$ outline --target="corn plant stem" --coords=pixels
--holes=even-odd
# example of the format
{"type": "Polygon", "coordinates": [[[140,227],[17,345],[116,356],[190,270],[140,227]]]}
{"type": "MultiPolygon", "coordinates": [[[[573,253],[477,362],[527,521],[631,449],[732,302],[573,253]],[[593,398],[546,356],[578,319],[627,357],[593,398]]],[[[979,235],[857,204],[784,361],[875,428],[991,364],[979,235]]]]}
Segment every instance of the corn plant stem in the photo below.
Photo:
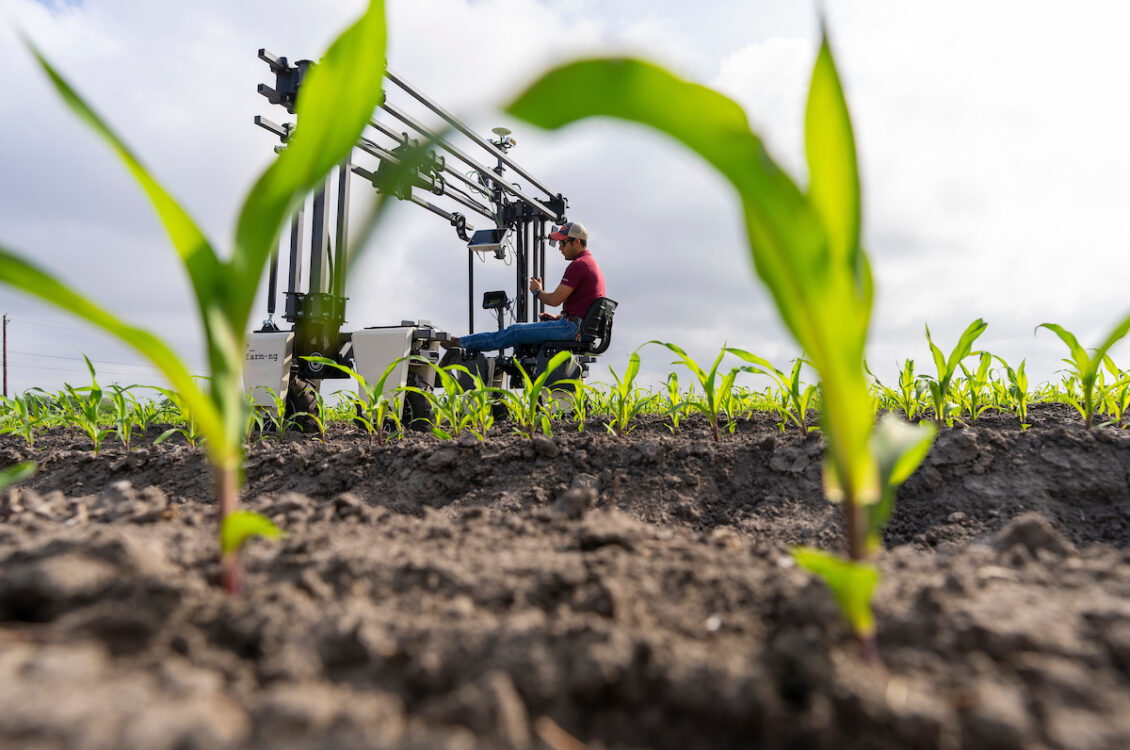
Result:
{"type": "MultiPolygon", "coordinates": [[[[219,500],[220,520],[221,529],[225,520],[237,508],[239,487],[237,467],[232,466],[225,466],[217,468],[216,485],[217,495],[219,500]]],[[[241,587],[241,573],[237,549],[222,553],[221,560],[221,579],[222,587],[226,593],[234,596],[239,595],[241,587]]]]}
{"type": "Polygon", "coordinates": [[[851,490],[847,490],[842,502],[844,511],[845,534],[847,538],[849,558],[854,561],[864,560],[866,556],[866,520],[863,516],[865,509],[856,500],[854,494],[851,490]]]}

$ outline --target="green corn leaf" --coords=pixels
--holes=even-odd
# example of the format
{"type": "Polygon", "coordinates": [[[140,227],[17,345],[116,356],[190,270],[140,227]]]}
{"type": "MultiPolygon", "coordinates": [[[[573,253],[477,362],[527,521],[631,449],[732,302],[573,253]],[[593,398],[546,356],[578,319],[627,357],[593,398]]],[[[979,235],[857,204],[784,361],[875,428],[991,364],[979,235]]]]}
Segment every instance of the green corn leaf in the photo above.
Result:
{"type": "Polygon", "coordinates": [[[197,225],[188,214],[149,173],[127,146],[77,93],[46,59],[35,46],[28,42],[30,49],[67,105],[99,135],[109,144],[140,185],[153,205],[188,272],[200,309],[206,310],[219,293],[219,285],[223,277],[219,262],[211,246],[197,225]]]}
{"type": "Polygon", "coordinates": [[[1099,359],[1105,358],[1107,352],[1113,345],[1126,336],[1130,329],[1130,316],[1118,324],[1096,350],[1095,357],[1099,359]]]}
{"type": "Polygon", "coordinates": [[[154,365],[183,397],[196,415],[201,430],[208,439],[210,454],[218,465],[225,465],[229,459],[222,419],[214,404],[197,386],[191,374],[171,349],[163,341],[147,331],[126,324],[104,309],[56,279],[45,271],[27,262],[0,246],[0,282],[8,284],[69,312],[103,330],[129,345],[154,365]]]}
{"type": "Polygon", "coordinates": [[[980,318],[970,323],[963,332],[946,363],[946,371],[949,376],[956,371],[958,364],[972,353],[972,346],[976,339],[984,332],[988,324],[980,318]]]}
{"type": "Polygon", "coordinates": [[[939,378],[943,378],[947,368],[945,355],[937,345],[933,343],[928,324],[925,327],[925,333],[939,378]]]}
{"type": "Polygon", "coordinates": [[[296,107],[297,126],[284,151],[258,181],[242,207],[236,232],[236,251],[233,260],[237,294],[228,302],[231,318],[246,321],[262,271],[274,245],[283,221],[295,202],[317,186],[328,172],[349,154],[382,98],[382,83],[385,69],[386,29],[383,0],[372,0],[363,16],[339,36],[316,66],[306,75],[296,107]]]}
{"type": "Polygon", "coordinates": [[[240,550],[246,541],[251,537],[258,536],[269,538],[278,538],[284,534],[276,525],[263,515],[247,511],[234,511],[223,520],[220,534],[221,552],[226,554],[240,550]]]}
{"type": "Polygon", "coordinates": [[[635,379],[639,371],[641,362],[639,354],[636,352],[632,352],[629,359],[629,363],[625,372],[624,379],[625,384],[630,385],[635,379]]]}
{"type": "Polygon", "coordinates": [[[665,347],[680,357],[682,363],[697,377],[701,384],[707,382],[708,378],[707,374],[696,361],[692,358],[680,347],[675,344],[664,342],[657,340],[650,340],[644,345],[651,344],[657,344],[665,347]]]}
{"type": "Polygon", "coordinates": [[[0,471],[0,490],[29,477],[36,471],[37,464],[33,462],[22,462],[6,468],[0,471]]]}
{"type": "Polygon", "coordinates": [[[860,638],[867,638],[874,634],[875,624],[870,604],[872,595],[880,577],[877,567],[869,563],[854,562],[817,549],[798,547],[792,551],[792,556],[798,565],[821,578],[832,592],[843,614],[860,638]]]}
{"type": "Polygon", "coordinates": [[[881,532],[893,510],[897,487],[905,482],[926,457],[937,433],[936,425],[927,421],[914,426],[891,414],[886,414],[878,423],[871,437],[871,449],[878,466],[881,491],[880,501],[868,507],[868,525],[867,536],[869,549],[876,552],[881,546],[881,532]]]}
{"type": "Polygon", "coordinates": [[[839,77],[825,36],[820,48],[811,79],[805,117],[806,153],[810,177],[808,197],[822,221],[833,257],[845,261],[848,267],[854,268],[859,252],[861,216],[860,188],[853,132],[839,77]]]}
{"type": "Polygon", "coordinates": [[[751,371],[773,377],[781,383],[786,383],[785,375],[767,360],[746,350],[730,347],[727,351],[756,366],[751,371]]]}
{"type": "Polygon", "coordinates": [[[1074,334],[1057,324],[1053,323],[1042,323],[1036,328],[1046,328],[1056,334],[1070,350],[1072,359],[1069,363],[1074,364],[1080,373],[1086,370],[1091,358],[1080,344],[1074,334]]]}

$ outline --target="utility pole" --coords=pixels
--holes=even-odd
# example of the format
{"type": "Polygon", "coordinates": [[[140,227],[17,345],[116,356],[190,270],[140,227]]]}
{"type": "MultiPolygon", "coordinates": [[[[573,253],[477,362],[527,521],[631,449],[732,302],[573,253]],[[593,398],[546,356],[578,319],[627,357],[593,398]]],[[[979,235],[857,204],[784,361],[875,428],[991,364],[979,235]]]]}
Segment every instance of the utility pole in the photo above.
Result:
{"type": "Polygon", "coordinates": [[[3,395],[6,399],[8,395],[8,380],[7,376],[8,372],[7,361],[7,325],[8,321],[6,313],[3,316],[3,347],[3,395]]]}

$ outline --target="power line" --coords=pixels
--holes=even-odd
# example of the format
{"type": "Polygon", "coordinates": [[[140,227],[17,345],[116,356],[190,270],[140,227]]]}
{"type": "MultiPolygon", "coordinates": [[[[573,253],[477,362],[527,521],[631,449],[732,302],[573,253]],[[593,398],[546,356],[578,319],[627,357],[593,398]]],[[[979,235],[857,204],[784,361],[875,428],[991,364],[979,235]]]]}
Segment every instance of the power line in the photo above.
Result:
{"type": "MultiPolygon", "coordinates": [[[[51,328],[69,331],[86,335],[90,335],[91,329],[83,329],[51,323],[46,323],[20,318],[8,317],[9,322],[18,322],[28,325],[51,328]]],[[[193,345],[199,344],[199,342],[180,337],[164,336],[170,340],[193,345]]],[[[92,326],[92,330],[100,330],[92,326]]]]}
{"type": "MultiPolygon", "coordinates": [[[[8,351],[13,354],[19,354],[36,357],[41,357],[82,362],[84,361],[82,357],[74,357],[13,350],[8,351]]],[[[128,362],[121,362],[105,360],[97,360],[91,359],[91,363],[95,365],[103,364],[110,365],[117,365],[129,367],[142,367],[152,369],[156,369],[154,365],[136,362],[132,363],[128,362]]]]}

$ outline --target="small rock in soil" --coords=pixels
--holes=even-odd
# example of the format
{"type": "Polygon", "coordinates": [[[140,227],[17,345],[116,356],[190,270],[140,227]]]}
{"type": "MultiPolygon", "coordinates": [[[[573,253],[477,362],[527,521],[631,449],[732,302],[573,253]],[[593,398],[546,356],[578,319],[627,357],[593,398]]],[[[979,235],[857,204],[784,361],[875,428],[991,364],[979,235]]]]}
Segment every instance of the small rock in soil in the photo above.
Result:
{"type": "Polygon", "coordinates": [[[532,439],[532,445],[537,455],[547,458],[556,458],[560,453],[560,449],[553,439],[543,434],[535,434],[532,439]]]}
{"type": "Polygon", "coordinates": [[[1077,554],[1074,545],[1057,532],[1043,516],[1035,513],[1026,513],[1019,516],[994,536],[993,545],[1000,553],[1007,553],[1019,547],[1024,549],[1032,556],[1043,550],[1058,556],[1071,556],[1077,554]]]}

